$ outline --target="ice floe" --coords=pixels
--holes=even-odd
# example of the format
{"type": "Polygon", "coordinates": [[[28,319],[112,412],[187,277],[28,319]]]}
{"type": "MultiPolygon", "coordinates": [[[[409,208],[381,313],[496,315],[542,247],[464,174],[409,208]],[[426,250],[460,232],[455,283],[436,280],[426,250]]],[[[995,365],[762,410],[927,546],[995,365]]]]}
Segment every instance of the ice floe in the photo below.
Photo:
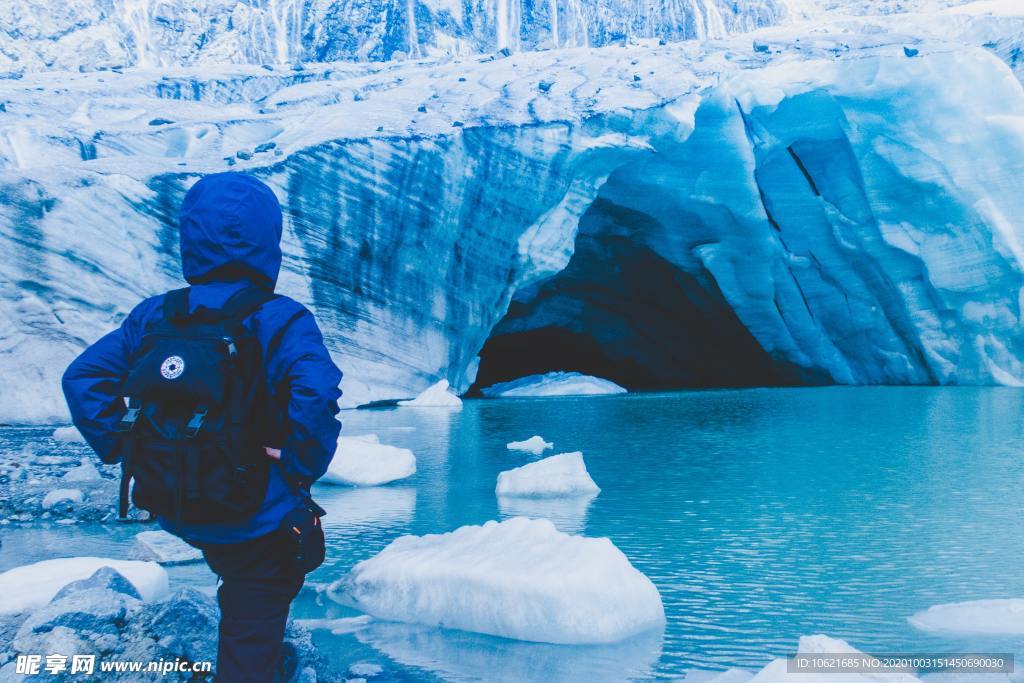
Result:
{"type": "Polygon", "coordinates": [[[487,397],[535,397],[558,396],[602,395],[627,393],[626,389],[608,380],[575,372],[551,372],[544,374],[532,375],[505,382],[495,384],[481,390],[482,394],[487,397]]]}
{"type": "Polygon", "coordinates": [[[93,481],[101,479],[100,473],[90,458],[84,458],[79,466],[69,469],[61,478],[65,481],[72,481],[76,482],[93,481]]]}
{"type": "Polygon", "coordinates": [[[61,588],[70,582],[88,578],[101,567],[111,567],[129,580],[145,601],[157,600],[168,593],[168,574],[158,563],[130,560],[119,560],[87,556],[46,560],[14,568],[0,574],[0,595],[4,596],[0,604],[0,613],[15,613],[40,607],[48,603],[61,588]]]}
{"type": "Polygon", "coordinates": [[[84,498],[83,492],[78,489],[63,488],[52,490],[45,495],[41,503],[43,510],[50,510],[63,504],[72,507],[83,502],[84,498]]]}
{"type": "Polygon", "coordinates": [[[1001,635],[1024,636],[1024,599],[995,599],[971,601],[936,605],[913,615],[908,620],[913,627],[926,632],[970,635],[1001,635]]]}
{"type": "Polygon", "coordinates": [[[505,447],[509,450],[522,451],[538,455],[549,449],[553,448],[553,443],[546,441],[538,434],[525,440],[509,442],[505,447]]]}
{"type": "Polygon", "coordinates": [[[133,559],[158,562],[163,565],[177,565],[198,562],[203,559],[201,551],[175,536],[163,530],[143,531],[136,535],[131,553],[133,559]]]}
{"type": "Polygon", "coordinates": [[[379,438],[373,434],[360,436],[348,437],[339,437],[337,449],[327,471],[320,481],[327,484],[363,486],[375,486],[406,478],[416,473],[416,457],[410,450],[380,443],[379,438]]]}
{"type": "Polygon", "coordinates": [[[552,497],[597,494],[600,489],[587,471],[581,451],[554,455],[498,474],[496,493],[500,496],[552,497]]]}
{"type": "Polygon", "coordinates": [[[413,399],[399,401],[398,405],[406,407],[460,407],[462,403],[461,399],[451,391],[448,380],[442,379],[425,390],[413,399]]]}
{"type": "Polygon", "coordinates": [[[332,586],[331,593],[352,606],[380,619],[444,627],[530,641],[572,644],[616,642],[664,625],[664,611],[658,590],[608,538],[590,538],[562,533],[548,520],[533,520],[519,517],[502,522],[491,521],[481,526],[465,526],[446,534],[399,537],[377,555],[356,565],[349,575],[332,586]]]}

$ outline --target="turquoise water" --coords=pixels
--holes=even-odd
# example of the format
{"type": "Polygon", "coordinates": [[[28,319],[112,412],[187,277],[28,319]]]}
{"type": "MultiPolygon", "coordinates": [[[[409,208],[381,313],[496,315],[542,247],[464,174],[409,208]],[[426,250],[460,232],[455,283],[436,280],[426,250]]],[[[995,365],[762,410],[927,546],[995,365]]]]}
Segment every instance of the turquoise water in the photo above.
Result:
{"type": "MultiPolygon", "coordinates": [[[[468,401],[458,413],[440,409],[384,409],[345,412],[345,434],[377,433],[383,442],[414,449],[420,471],[406,482],[375,489],[318,488],[315,495],[328,511],[329,559],[310,581],[327,584],[401,534],[435,533],[516,514],[552,516],[564,529],[609,538],[660,588],[669,621],[665,631],[610,648],[542,645],[405,625],[378,624],[350,633],[317,632],[318,645],[342,666],[366,660],[381,664],[389,678],[407,680],[622,680],[632,677],[672,677],[693,669],[758,668],[774,656],[792,652],[799,635],[825,633],[872,652],[1009,651],[1024,655],[1023,639],[942,638],[919,633],[907,624],[907,616],[937,603],[1024,595],[1024,391],[998,388],[831,388],[691,392],[613,397],[468,401]],[[502,509],[493,493],[497,474],[534,458],[506,451],[505,443],[535,434],[555,442],[557,452],[581,450],[601,493],[588,503],[502,509]]],[[[114,552],[132,531],[76,528],[46,532],[45,550],[35,550],[23,531],[4,531],[0,569],[44,556],[114,552]]],[[[353,614],[310,591],[295,605],[296,617],[348,616],[353,614]]],[[[212,579],[201,566],[174,570],[174,581],[212,588],[212,579]]]]}

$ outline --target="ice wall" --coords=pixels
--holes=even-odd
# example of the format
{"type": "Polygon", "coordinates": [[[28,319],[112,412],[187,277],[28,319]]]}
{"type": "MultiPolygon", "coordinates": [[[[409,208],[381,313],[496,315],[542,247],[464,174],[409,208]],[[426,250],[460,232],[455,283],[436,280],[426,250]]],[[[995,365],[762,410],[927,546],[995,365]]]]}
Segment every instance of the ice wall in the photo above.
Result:
{"type": "MultiPolygon", "coordinates": [[[[200,173],[235,167],[257,174],[276,190],[287,212],[282,290],[313,306],[345,374],[346,405],[412,396],[442,377],[462,392],[481,374],[497,381],[517,347],[515,335],[555,334],[588,344],[597,367],[535,367],[522,374],[560,369],[593,373],[628,386],[740,383],[747,376],[774,383],[1022,383],[1020,179],[1024,174],[1024,95],[1011,70],[988,50],[890,32],[815,32],[778,28],[722,42],[524,53],[510,57],[276,69],[240,67],[30,74],[0,84],[0,290],[0,373],[18,390],[0,402],[0,420],[49,419],[63,414],[58,388],[59,372],[81,347],[118,322],[136,300],[177,284],[175,207],[200,173]]],[[[549,354],[529,354],[538,364],[553,363],[557,345],[545,344],[549,354]]]]}
{"type": "Polygon", "coordinates": [[[202,63],[286,64],[343,60],[384,60],[492,52],[619,44],[643,39],[672,40],[716,38],[786,21],[793,15],[786,0],[529,0],[209,0],[202,2],[158,0],[70,0],[66,1],[6,0],[0,7],[0,71],[180,65],[202,63]]]}

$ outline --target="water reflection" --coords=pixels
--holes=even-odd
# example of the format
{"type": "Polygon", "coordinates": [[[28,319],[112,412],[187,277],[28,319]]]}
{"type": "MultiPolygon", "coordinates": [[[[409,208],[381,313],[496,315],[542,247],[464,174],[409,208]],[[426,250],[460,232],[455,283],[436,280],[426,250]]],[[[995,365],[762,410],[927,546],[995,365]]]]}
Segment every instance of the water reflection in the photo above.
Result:
{"type": "Polygon", "coordinates": [[[503,519],[520,516],[549,519],[561,531],[571,534],[583,534],[586,528],[588,512],[597,494],[593,493],[579,496],[565,497],[541,497],[497,496],[499,514],[503,519]]]}
{"type": "Polygon", "coordinates": [[[397,663],[427,671],[447,681],[484,680],[495,683],[525,683],[534,681],[550,683],[587,681],[596,683],[627,680],[648,675],[661,654],[663,634],[659,631],[651,632],[614,645],[559,645],[518,641],[459,631],[408,624],[374,622],[355,633],[356,638],[397,663]]]}

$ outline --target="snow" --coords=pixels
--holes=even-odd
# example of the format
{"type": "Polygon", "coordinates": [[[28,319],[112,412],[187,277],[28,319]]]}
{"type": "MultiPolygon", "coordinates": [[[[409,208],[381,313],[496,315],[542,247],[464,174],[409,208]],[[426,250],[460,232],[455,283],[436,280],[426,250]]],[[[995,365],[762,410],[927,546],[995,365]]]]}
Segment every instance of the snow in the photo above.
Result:
{"type": "Polygon", "coordinates": [[[915,614],[909,618],[910,625],[925,632],[958,635],[1024,636],[1024,599],[993,599],[953,603],[937,605],[915,614]]]}
{"type": "Polygon", "coordinates": [[[64,426],[55,429],[51,437],[56,441],[74,443],[85,443],[85,439],[77,429],[75,426],[64,426]]]}
{"type": "Polygon", "coordinates": [[[525,440],[509,442],[506,446],[508,450],[523,451],[536,455],[540,455],[545,451],[553,448],[554,443],[545,441],[542,436],[536,435],[525,440]]]}
{"type": "Polygon", "coordinates": [[[412,476],[416,471],[416,457],[410,450],[380,443],[377,435],[371,435],[348,437],[339,437],[337,449],[326,473],[319,481],[326,484],[365,486],[377,486],[412,476]]]}
{"type": "Polygon", "coordinates": [[[664,612],[659,592],[607,538],[589,538],[561,533],[549,521],[516,518],[499,523],[492,521],[480,526],[466,526],[445,534],[400,537],[375,556],[356,565],[350,575],[331,588],[353,606],[379,619],[424,624],[530,641],[558,643],[612,643],[664,625],[664,612]]]}
{"type": "Polygon", "coordinates": [[[533,375],[506,382],[495,384],[482,390],[483,395],[489,397],[531,397],[554,396],[599,395],[627,393],[625,389],[611,381],[574,372],[551,372],[541,375],[533,375]]]}
{"type": "Polygon", "coordinates": [[[168,574],[160,565],[154,562],[119,560],[95,557],[72,557],[47,560],[14,568],[0,574],[0,613],[9,614],[37,608],[46,605],[62,587],[73,581],[89,578],[98,568],[105,566],[113,568],[131,582],[145,601],[152,601],[164,597],[168,592],[168,574]]]}
{"type": "Polygon", "coordinates": [[[200,550],[190,545],[183,540],[165,531],[159,530],[141,532],[136,535],[131,553],[132,558],[147,561],[155,561],[162,565],[176,565],[193,563],[202,561],[203,556],[200,550]]]}
{"type": "Polygon", "coordinates": [[[84,494],[81,490],[64,488],[65,489],[55,489],[48,492],[44,497],[42,501],[42,509],[49,510],[61,503],[68,502],[72,504],[77,504],[83,502],[84,498],[84,494]]]}
{"type": "Polygon", "coordinates": [[[399,406],[410,407],[461,407],[462,401],[458,396],[451,392],[449,383],[446,379],[442,379],[419,394],[416,398],[409,400],[403,400],[398,402],[399,406]]]}
{"type": "Polygon", "coordinates": [[[581,451],[554,455],[498,474],[496,493],[500,496],[535,497],[558,497],[597,494],[600,490],[587,471],[581,451]]]}

